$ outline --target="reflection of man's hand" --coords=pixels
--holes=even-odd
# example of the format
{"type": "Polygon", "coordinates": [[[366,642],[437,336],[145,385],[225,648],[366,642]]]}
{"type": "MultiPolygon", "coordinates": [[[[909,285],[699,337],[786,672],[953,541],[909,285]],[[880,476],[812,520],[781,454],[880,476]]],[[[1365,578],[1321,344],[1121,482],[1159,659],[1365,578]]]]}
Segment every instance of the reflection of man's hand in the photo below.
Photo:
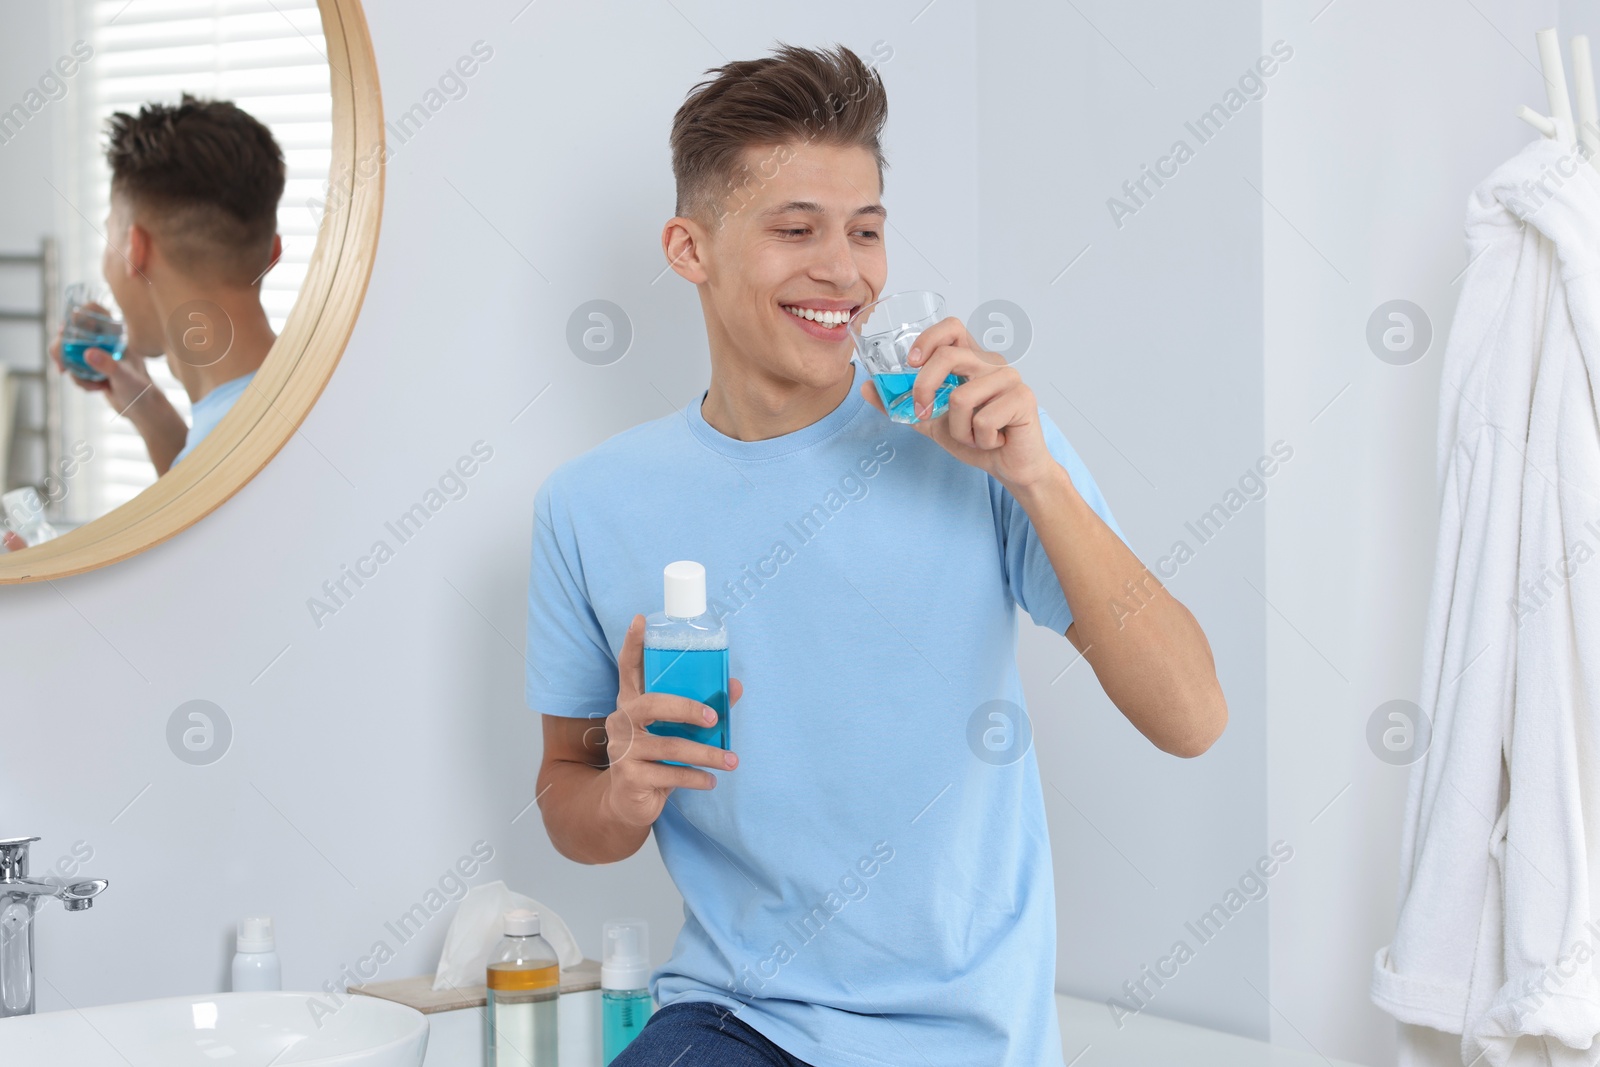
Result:
{"type": "Polygon", "coordinates": [[[85,353],[85,362],[106,377],[102,383],[84,383],[107,391],[107,399],[117,413],[131,418],[135,416],[134,405],[142,407],[168,403],[160,390],[154,387],[144,359],[131,355],[119,360],[112,357],[110,353],[98,348],[88,348],[85,353]]]}
{"type": "Polygon", "coordinates": [[[62,354],[62,331],[59,327],[49,349],[54,365],[79,387],[87,391],[107,392],[107,400],[118,414],[133,418],[142,412],[132,410],[136,404],[141,408],[171,407],[164,395],[153,387],[148,368],[142,358],[132,356],[122,359],[114,359],[110,353],[98,348],[88,348],[84,355],[85,362],[105,377],[101,381],[90,381],[70,372],[64,365],[62,354]]]}
{"type": "Polygon", "coordinates": [[[110,389],[108,381],[93,381],[80,377],[76,374],[68,371],[63,362],[62,349],[63,328],[59,326],[49,348],[52,360],[58,371],[68,376],[78,387],[87,391],[104,391],[110,389]]]}
{"type": "Polygon", "coordinates": [[[115,412],[129,418],[142,437],[158,476],[165,474],[185,443],[188,427],[162,391],[153,385],[145,358],[129,354],[119,361],[100,348],[88,348],[84,355],[85,362],[105,377],[102,381],[87,381],[66,370],[62,360],[61,333],[59,329],[50,349],[53,363],[83,390],[103,392],[115,412]]]}
{"type": "Polygon", "coordinates": [[[26,543],[19,535],[12,531],[6,530],[0,539],[0,543],[3,543],[8,551],[18,551],[28,547],[26,543]]]}

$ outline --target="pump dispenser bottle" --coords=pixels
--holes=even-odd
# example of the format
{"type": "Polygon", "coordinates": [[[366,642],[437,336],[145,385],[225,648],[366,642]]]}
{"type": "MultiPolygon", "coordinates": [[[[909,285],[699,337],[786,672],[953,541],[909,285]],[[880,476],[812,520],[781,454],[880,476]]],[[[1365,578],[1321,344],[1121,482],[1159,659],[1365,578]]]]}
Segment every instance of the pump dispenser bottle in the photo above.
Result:
{"type": "Polygon", "coordinates": [[[603,948],[601,974],[603,1046],[603,1065],[609,1065],[640,1032],[653,1012],[653,1002],[649,989],[648,926],[645,920],[624,919],[605,922],[603,929],[603,948]]]}
{"type": "MultiPolygon", "coordinates": [[[[646,728],[657,735],[683,737],[726,750],[731,747],[728,714],[729,663],[728,638],[722,621],[707,612],[706,573],[703,564],[687,560],[670,563],[664,569],[664,611],[647,616],[643,642],[643,672],[646,692],[665,692],[699,701],[714,709],[718,720],[710,726],[665,721],[650,723],[646,728]]],[[[686,766],[674,760],[663,760],[670,765],[686,766]]]]}

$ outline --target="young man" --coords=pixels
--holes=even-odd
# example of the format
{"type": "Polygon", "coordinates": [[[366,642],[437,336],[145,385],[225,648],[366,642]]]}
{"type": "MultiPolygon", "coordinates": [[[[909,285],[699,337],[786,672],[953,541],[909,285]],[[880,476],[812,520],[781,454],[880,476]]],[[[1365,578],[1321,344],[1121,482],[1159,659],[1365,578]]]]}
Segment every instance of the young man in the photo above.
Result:
{"type": "Polygon", "coordinates": [[[1160,749],[1182,756],[1200,755],[1223,730],[1227,712],[1202,630],[1130,552],[1089,472],[1012,367],[978,347],[955,317],[923,332],[915,399],[925,406],[947,373],[965,375],[941,417],[914,427],[889,421],[838,320],[880,295],[887,272],[879,142],[887,107],[882,81],[849,50],[781,48],[770,58],[729,64],[689,94],[671,133],[679,213],[664,226],[663,251],[675,271],[698,288],[709,340],[711,386],[679,411],[621,433],[558,468],[537,492],[527,635],[527,703],[543,714],[545,750],[536,793],[553,843],[577,862],[610,863],[635,853],[651,831],[684,902],[684,928],[650,988],[661,1008],[612,1067],[728,1065],[1060,1065],[1061,1041],[1054,1003],[1055,903],[1045,813],[1016,661],[1015,608],[1064,635],[1087,658],[1114,704],[1160,749]],[[641,693],[642,615],[661,608],[663,566],[681,558],[705,564],[709,605],[729,630],[732,752],[646,732],[649,721],[704,722],[708,707],[686,698],[641,693]],[[1126,603],[1128,581],[1142,589],[1146,606],[1128,616],[1107,606],[1126,603]]]}
{"type": "MultiPolygon", "coordinates": [[[[86,362],[106,377],[101,382],[71,377],[83,389],[104,392],[113,409],[129,418],[140,433],[158,476],[188,455],[232,407],[270,351],[275,335],[260,301],[261,280],[281,254],[276,209],[287,179],[283,154],[267,127],[229,101],[201,101],[185,93],[178,105],[145,104],[136,117],[120,112],[111,115],[106,155],[113,174],[102,272],[125,319],[125,348],[120,360],[99,349],[89,349],[86,362]],[[189,427],[161,391],[153,387],[144,360],[162,355],[191,400],[193,425],[189,427]]],[[[62,366],[59,333],[51,351],[58,368],[62,366]]]]}

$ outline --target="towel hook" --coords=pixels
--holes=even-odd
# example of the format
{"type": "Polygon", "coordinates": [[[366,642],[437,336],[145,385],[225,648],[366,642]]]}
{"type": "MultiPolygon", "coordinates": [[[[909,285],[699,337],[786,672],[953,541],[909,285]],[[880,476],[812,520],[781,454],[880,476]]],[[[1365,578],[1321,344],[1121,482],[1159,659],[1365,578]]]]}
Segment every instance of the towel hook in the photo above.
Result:
{"type": "Polygon", "coordinates": [[[1600,171],[1600,107],[1597,103],[1592,56],[1587,35],[1577,35],[1570,40],[1577,112],[1574,117],[1573,98],[1569,97],[1557,31],[1552,27],[1537,30],[1536,37],[1550,113],[1548,117],[1523,104],[1516,114],[1546,137],[1559,139],[1563,144],[1581,143],[1592,166],[1600,171]]]}

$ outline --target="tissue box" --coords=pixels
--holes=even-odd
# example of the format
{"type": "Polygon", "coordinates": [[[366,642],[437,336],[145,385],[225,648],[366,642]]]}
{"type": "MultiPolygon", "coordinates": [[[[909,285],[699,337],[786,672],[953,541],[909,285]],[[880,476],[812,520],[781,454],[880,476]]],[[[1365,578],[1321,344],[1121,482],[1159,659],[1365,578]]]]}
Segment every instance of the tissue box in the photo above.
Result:
{"type": "MultiPolygon", "coordinates": [[[[483,1067],[484,1010],[487,1002],[487,987],[480,985],[433,991],[433,975],[348,986],[348,992],[402,1003],[428,1016],[430,1031],[423,1067],[483,1067]]],[[[600,962],[585,958],[579,965],[563,970],[558,1003],[559,1058],[562,1067],[602,1067],[600,962]]]]}

